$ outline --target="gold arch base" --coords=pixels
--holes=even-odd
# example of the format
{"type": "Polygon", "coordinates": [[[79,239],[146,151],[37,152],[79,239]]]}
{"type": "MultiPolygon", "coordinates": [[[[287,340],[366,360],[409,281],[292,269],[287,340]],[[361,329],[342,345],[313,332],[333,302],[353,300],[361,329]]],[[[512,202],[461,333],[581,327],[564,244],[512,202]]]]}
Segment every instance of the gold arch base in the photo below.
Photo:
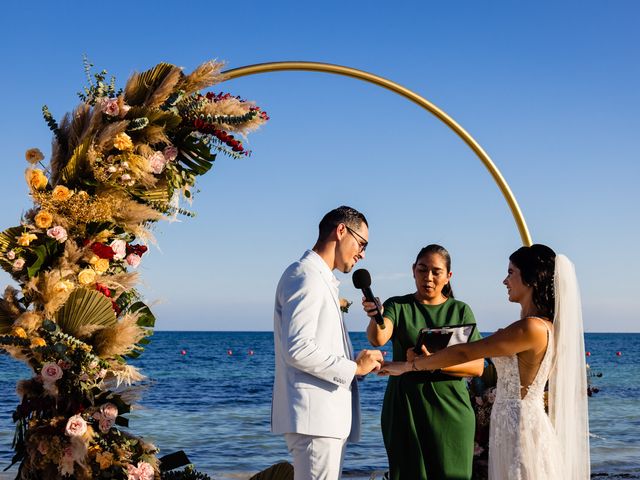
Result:
{"type": "Polygon", "coordinates": [[[256,74],[280,71],[309,71],[329,73],[350,77],[371,83],[387,89],[404,97],[428,111],[445,124],[469,146],[489,172],[498,186],[508,204],[518,228],[523,244],[529,246],[533,243],[522,213],[514,195],[500,172],[488,155],[471,135],[467,132],[454,120],[442,110],[424,98],[412,91],[396,83],[384,78],[361,70],[339,65],[315,62],[287,61],[256,64],[228,70],[223,73],[228,80],[256,74]]]}

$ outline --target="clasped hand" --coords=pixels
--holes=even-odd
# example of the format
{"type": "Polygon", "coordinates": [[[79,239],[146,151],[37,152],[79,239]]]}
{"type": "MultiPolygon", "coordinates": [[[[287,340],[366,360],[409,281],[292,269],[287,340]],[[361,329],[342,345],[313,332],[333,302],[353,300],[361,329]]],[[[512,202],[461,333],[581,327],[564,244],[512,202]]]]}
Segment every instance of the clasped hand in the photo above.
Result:
{"type": "Polygon", "coordinates": [[[398,376],[413,370],[415,360],[424,357],[431,355],[431,354],[423,344],[421,348],[422,352],[422,355],[417,355],[412,347],[407,350],[406,355],[407,361],[404,362],[400,361],[384,362],[381,369],[377,372],[379,376],[398,376]]]}
{"type": "Polygon", "coordinates": [[[384,359],[381,351],[377,350],[362,350],[358,355],[355,361],[357,365],[356,375],[360,376],[365,375],[373,371],[378,372],[384,362],[384,359]]]}

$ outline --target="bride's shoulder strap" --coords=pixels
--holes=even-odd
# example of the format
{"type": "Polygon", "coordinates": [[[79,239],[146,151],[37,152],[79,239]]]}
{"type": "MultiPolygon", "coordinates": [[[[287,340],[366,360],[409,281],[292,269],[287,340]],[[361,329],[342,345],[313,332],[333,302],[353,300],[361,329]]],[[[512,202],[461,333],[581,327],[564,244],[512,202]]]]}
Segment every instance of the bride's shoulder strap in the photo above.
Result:
{"type": "Polygon", "coordinates": [[[551,331],[551,325],[550,327],[551,322],[547,319],[543,317],[537,316],[529,316],[524,318],[524,319],[528,318],[537,320],[537,321],[545,326],[547,330],[551,331]]]}

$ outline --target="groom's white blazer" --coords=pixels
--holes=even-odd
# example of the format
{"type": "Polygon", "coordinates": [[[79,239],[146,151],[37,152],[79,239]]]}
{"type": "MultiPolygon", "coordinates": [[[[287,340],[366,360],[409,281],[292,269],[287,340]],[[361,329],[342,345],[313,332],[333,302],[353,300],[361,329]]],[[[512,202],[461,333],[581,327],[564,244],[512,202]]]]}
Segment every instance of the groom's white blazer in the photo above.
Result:
{"type": "Polygon", "coordinates": [[[360,412],[357,382],[355,378],[356,364],[353,360],[353,349],[343,322],[339,304],[338,282],[327,265],[318,254],[308,249],[299,261],[292,264],[285,270],[277,287],[274,314],[275,375],[272,405],[272,433],[293,433],[358,441],[360,432],[360,412]]]}

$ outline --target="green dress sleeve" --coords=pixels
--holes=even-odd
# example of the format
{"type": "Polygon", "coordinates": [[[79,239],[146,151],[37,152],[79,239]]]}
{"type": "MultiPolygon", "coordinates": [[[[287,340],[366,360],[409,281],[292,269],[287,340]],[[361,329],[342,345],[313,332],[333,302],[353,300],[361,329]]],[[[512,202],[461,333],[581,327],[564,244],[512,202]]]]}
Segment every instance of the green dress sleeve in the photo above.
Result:
{"type": "Polygon", "coordinates": [[[469,341],[471,342],[476,341],[482,339],[482,336],[480,332],[474,315],[470,307],[465,304],[463,315],[463,324],[475,324],[476,326],[473,332],[469,341]]]}

